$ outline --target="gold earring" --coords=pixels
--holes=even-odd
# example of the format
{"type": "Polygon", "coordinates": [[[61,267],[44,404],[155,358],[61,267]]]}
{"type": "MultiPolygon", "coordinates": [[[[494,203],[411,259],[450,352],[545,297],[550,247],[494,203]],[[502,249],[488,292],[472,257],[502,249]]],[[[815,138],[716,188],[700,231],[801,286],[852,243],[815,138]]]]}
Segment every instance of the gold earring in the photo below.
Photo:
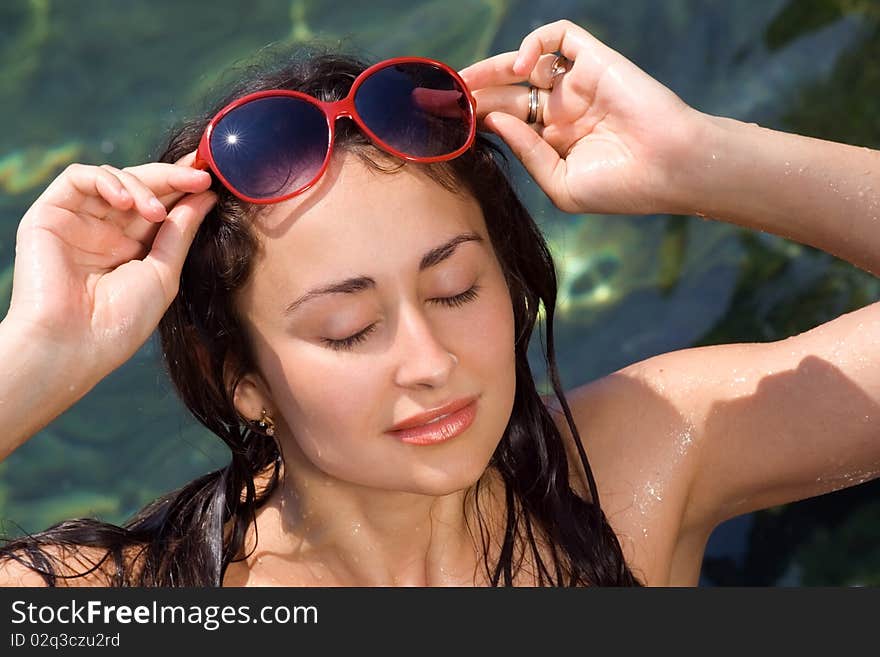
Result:
{"type": "Polygon", "coordinates": [[[273,436],[275,431],[275,426],[273,420],[268,415],[266,409],[262,409],[262,414],[261,418],[257,422],[258,427],[266,433],[266,435],[273,436]]]}

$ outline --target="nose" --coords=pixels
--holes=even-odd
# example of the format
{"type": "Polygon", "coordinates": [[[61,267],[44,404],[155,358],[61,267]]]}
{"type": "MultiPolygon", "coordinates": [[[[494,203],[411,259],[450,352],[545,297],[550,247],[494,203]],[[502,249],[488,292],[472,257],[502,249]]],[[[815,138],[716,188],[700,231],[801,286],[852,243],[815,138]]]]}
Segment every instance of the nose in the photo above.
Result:
{"type": "Polygon", "coordinates": [[[399,362],[396,372],[396,383],[403,387],[421,386],[436,387],[440,388],[445,386],[458,360],[438,338],[430,323],[423,312],[412,310],[401,312],[397,334],[399,362]]]}

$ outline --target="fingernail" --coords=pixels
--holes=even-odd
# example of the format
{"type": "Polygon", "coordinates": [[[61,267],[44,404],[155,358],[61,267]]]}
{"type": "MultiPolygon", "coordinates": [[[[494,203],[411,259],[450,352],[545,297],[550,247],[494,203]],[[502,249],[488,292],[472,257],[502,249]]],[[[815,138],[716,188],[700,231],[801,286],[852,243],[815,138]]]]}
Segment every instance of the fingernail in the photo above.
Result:
{"type": "Polygon", "coordinates": [[[516,59],[513,65],[514,72],[516,72],[522,67],[524,59],[524,56],[521,52],[516,59]]]}
{"type": "Polygon", "coordinates": [[[154,197],[149,202],[150,207],[156,211],[165,214],[165,207],[158,199],[154,197]]]}

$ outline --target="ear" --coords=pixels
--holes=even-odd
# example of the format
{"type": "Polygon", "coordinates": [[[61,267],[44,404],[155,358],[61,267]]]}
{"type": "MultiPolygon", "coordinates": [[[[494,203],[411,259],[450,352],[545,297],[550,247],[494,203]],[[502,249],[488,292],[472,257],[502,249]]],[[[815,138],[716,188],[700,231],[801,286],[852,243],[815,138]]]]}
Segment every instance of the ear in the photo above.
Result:
{"type": "MultiPolygon", "coordinates": [[[[233,393],[233,402],[237,412],[244,418],[248,420],[257,420],[261,418],[263,408],[267,410],[271,416],[273,412],[273,405],[269,389],[262,378],[258,373],[247,373],[239,381],[233,393]]],[[[231,388],[234,369],[227,364],[225,371],[227,389],[231,388]]]]}

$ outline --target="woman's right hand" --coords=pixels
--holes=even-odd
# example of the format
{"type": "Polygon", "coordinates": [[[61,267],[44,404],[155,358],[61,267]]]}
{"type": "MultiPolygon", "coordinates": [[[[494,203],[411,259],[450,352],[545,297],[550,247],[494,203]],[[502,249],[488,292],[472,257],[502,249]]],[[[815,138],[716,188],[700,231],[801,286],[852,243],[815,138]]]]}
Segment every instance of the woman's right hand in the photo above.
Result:
{"type": "Polygon", "coordinates": [[[36,338],[80,356],[79,362],[90,369],[90,378],[100,379],[130,358],[146,341],[177,293],[182,266],[197,229],[217,198],[208,190],[211,180],[209,173],[191,168],[192,153],[175,164],[149,163],[120,170],[110,166],[70,165],[43,192],[25,214],[17,230],[12,296],[6,320],[36,338]]]}

